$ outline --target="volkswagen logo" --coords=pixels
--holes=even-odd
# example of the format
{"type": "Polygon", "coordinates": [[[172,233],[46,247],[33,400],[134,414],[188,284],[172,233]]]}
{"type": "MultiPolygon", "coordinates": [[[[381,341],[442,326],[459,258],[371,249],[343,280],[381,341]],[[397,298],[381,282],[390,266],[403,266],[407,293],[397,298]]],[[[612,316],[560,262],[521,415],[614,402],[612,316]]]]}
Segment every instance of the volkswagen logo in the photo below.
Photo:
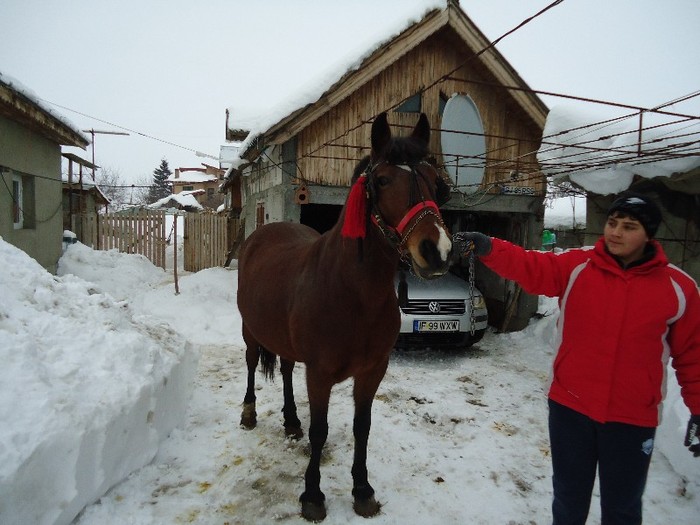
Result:
{"type": "Polygon", "coordinates": [[[435,314],[440,312],[440,303],[436,301],[430,301],[428,307],[430,311],[430,312],[435,314]]]}

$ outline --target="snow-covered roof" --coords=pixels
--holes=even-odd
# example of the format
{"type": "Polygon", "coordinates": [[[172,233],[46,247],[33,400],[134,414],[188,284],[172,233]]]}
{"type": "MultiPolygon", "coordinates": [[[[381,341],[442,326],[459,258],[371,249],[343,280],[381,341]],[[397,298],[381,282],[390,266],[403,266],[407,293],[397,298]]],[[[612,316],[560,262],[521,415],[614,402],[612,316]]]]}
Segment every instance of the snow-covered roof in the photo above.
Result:
{"type": "MultiPolygon", "coordinates": [[[[74,174],[72,181],[73,187],[76,190],[80,184],[82,190],[89,190],[94,189],[107,203],[112,202],[104,193],[94,180],[90,176],[84,175],[82,179],[82,183],[79,179],[79,176],[74,174]]],[[[68,185],[69,181],[68,174],[62,172],[62,182],[68,185]]]]}
{"type": "Polygon", "coordinates": [[[158,209],[175,207],[181,209],[195,209],[202,210],[203,206],[197,201],[194,194],[198,192],[182,192],[177,194],[173,194],[163,198],[149,205],[150,208],[158,209]]]}
{"type": "MultiPolygon", "coordinates": [[[[249,131],[248,137],[240,143],[239,153],[244,153],[258,136],[283,119],[301,108],[314,103],[345,74],[357,70],[366,58],[370,56],[386,42],[420,20],[428,13],[436,9],[447,8],[448,0],[428,0],[427,2],[415,6],[405,12],[403,17],[381,21],[385,26],[384,30],[370,41],[358,41],[357,46],[345,56],[338,58],[332,67],[315,75],[309,75],[309,81],[297,92],[292,92],[278,103],[261,111],[257,108],[248,107],[242,102],[240,106],[227,108],[231,116],[230,129],[244,129],[249,131]]],[[[238,154],[236,159],[231,159],[231,164],[235,169],[242,163],[238,154]]]]}
{"type": "Polygon", "coordinates": [[[208,174],[201,171],[189,170],[184,171],[180,171],[178,176],[174,174],[168,177],[167,181],[173,183],[194,183],[215,182],[219,180],[216,175],[208,174]]]}
{"type": "MultiPolygon", "coordinates": [[[[85,147],[90,143],[89,137],[68,119],[52,108],[41,99],[36,93],[16,79],[0,71],[0,87],[4,86],[12,92],[20,96],[37,108],[48,117],[66,129],[72,134],[77,135],[70,143],[67,141],[66,145],[85,147]]],[[[2,97],[0,95],[0,102],[2,97]]]]}
{"type": "MultiPolygon", "coordinates": [[[[358,42],[354,50],[336,60],[334,66],[314,77],[310,77],[304,88],[292,93],[279,103],[272,102],[263,112],[249,106],[229,107],[227,125],[230,130],[248,129],[251,133],[241,142],[239,157],[232,164],[232,168],[238,168],[246,162],[243,158],[253,148],[261,135],[265,135],[264,145],[275,141],[277,132],[284,136],[294,133],[358,89],[390,63],[423,42],[427,38],[446,27],[453,29],[472,51],[489,51],[479,54],[479,61],[491,72],[498,82],[528,88],[524,81],[497,50],[489,45],[489,41],[466,15],[457,2],[450,0],[428,0],[410,7],[399,16],[389,20],[375,21],[378,29],[370,38],[358,42]]],[[[538,126],[543,126],[546,118],[547,108],[536,93],[528,89],[512,91],[511,96],[538,126]]]]}
{"type": "Polygon", "coordinates": [[[640,131],[640,117],[638,113],[612,119],[602,115],[565,105],[552,107],[548,116],[543,134],[542,144],[537,154],[537,158],[544,173],[557,181],[568,180],[590,192],[601,195],[616,194],[629,188],[635,176],[646,178],[667,177],[686,173],[700,166],[700,118],[690,119],[658,114],[644,114],[640,131]]]}

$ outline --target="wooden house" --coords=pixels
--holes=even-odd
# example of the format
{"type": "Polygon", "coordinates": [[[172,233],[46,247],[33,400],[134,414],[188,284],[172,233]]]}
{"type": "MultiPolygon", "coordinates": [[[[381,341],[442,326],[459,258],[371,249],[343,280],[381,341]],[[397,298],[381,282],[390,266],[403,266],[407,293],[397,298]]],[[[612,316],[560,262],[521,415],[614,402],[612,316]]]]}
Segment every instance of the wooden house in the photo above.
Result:
{"type": "Polygon", "coordinates": [[[48,270],[54,273],[62,251],[63,216],[62,209],[61,146],[75,146],[85,149],[88,144],[87,138],[63,118],[45,106],[28,90],[15,81],[0,74],[0,237],[24,251],[48,270]]]}
{"type": "MultiPolygon", "coordinates": [[[[432,11],[366,55],[359,67],[344,74],[315,101],[284,117],[263,132],[246,138],[234,121],[227,124],[227,140],[241,140],[241,165],[231,171],[226,187],[238,189],[246,237],[260,224],[279,221],[300,222],[324,232],[335,223],[346,197],[355,163],[369,153],[371,123],[378,114],[387,110],[392,129],[411,131],[421,111],[427,114],[432,128],[430,148],[438,162],[446,167],[460,156],[481,173],[477,184],[463,185],[452,175],[454,186],[451,200],[442,208],[445,219],[452,230],[473,229],[508,239],[531,248],[540,244],[546,184],[535,160],[548,110],[546,106],[467,16],[456,1],[449,0],[445,8],[432,11]],[[484,131],[470,131],[470,126],[445,129],[445,113],[456,93],[472,110],[471,117],[484,131]],[[444,133],[480,136],[483,143],[482,151],[445,151],[444,133]]],[[[537,306],[537,298],[528,296],[482,267],[478,270],[478,284],[489,300],[491,323],[501,328],[516,329],[523,327],[537,306]]]]}

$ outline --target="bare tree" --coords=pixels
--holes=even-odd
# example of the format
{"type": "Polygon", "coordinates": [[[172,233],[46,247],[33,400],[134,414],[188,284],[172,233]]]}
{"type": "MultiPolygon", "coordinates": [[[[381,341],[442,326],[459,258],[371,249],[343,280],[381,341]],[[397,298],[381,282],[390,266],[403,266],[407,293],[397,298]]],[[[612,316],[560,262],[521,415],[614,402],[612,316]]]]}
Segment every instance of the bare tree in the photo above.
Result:
{"type": "Polygon", "coordinates": [[[121,177],[119,171],[114,168],[108,167],[104,167],[99,169],[96,175],[96,182],[101,191],[110,200],[110,209],[117,210],[122,208],[125,200],[124,195],[124,187],[125,183],[121,177]]]}
{"type": "Polygon", "coordinates": [[[96,175],[96,182],[102,192],[110,201],[109,207],[111,211],[116,211],[134,206],[138,206],[146,204],[152,183],[149,177],[144,175],[138,178],[135,182],[131,183],[122,178],[118,170],[108,167],[100,169],[96,175]]]}
{"type": "Polygon", "coordinates": [[[128,188],[129,194],[128,204],[136,206],[144,205],[149,202],[149,196],[152,184],[152,178],[146,175],[141,175],[135,180],[137,181],[128,188]]]}

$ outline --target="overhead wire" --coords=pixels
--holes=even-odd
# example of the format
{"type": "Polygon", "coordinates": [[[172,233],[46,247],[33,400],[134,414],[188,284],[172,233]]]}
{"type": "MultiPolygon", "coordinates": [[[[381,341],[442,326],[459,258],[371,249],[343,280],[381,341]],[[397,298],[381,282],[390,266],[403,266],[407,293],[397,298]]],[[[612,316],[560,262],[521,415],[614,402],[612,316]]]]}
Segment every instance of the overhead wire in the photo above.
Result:
{"type": "MultiPolygon", "coordinates": [[[[685,95],[651,108],[644,108],[628,104],[610,102],[524,88],[505,86],[506,89],[518,89],[535,93],[580,100],[634,110],[633,113],[559,131],[553,135],[543,137],[537,148],[505,159],[488,162],[487,158],[493,155],[495,151],[512,148],[516,145],[501,145],[488,151],[484,155],[473,157],[475,166],[494,169],[500,166],[517,165],[519,172],[531,170],[535,179],[541,176],[539,164],[536,159],[527,163],[525,159],[538,153],[543,145],[549,145],[553,148],[563,148],[561,144],[546,140],[575,131],[581,131],[580,135],[572,139],[580,138],[602,130],[611,125],[635,118],[644,113],[657,113],[663,115],[678,117],[682,119],[669,123],[641,128],[637,130],[618,132],[620,136],[630,133],[639,133],[662,126],[668,126],[685,121],[698,121],[700,117],[671,111],[664,111],[663,108],[699,96],[700,91],[685,95]]],[[[625,149],[633,146],[599,147],[591,145],[605,138],[613,138],[615,133],[608,136],[577,142],[566,143],[566,147],[577,148],[585,150],[577,155],[584,154],[586,150],[617,156],[607,160],[607,163],[618,163],[622,161],[650,162],[649,158],[656,155],[656,161],[664,151],[665,158],[681,157],[688,154],[687,148],[692,146],[694,142],[668,145],[662,149],[644,151],[645,160],[641,161],[625,149]],[[672,151],[686,148],[682,153],[672,151]]],[[[507,36],[561,2],[553,2],[543,9],[494,41],[448,73],[420,90],[422,94],[429,88],[449,78],[469,61],[482,54],[507,36]]],[[[317,154],[322,148],[335,146],[360,148],[360,146],[335,144],[338,140],[363,125],[368,124],[369,120],[364,120],[356,126],[346,130],[340,135],[301,155],[300,158],[317,158],[322,156],[317,154]]],[[[640,139],[635,145],[640,149],[643,145],[655,142],[661,139],[653,138],[646,141],[640,139]]],[[[682,137],[676,129],[676,135],[666,134],[665,141],[682,137]]],[[[595,166],[605,162],[605,158],[596,160],[595,166]]],[[[395,108],[408,99],[404,99],[390,108],[395,108]]],[[[585,169],[579,163],[575,169],[585,169]]],[[[484,137],[490,136],[484,133],[484,137]]],[[[589,162],[589,166],[595,165],[589,162]]]]}
{"type": "MultiPolygon", "coordinates": [[[[516,143],[497,146],[486,152],[483,156],[473,157],[474,163],[469,165],[497,170],[501,169],[509,175],[498,181],[502,183],[514,180],[509,176],[513,170],[509,165],[517,165],[519,172],[530,180],[537,178],[540,167],[537,160],[526,160],[541,150],[542,145],[550,145],[554,148],[568,147],[581,150],[580,156],[592,151],[605,152],[611,156],[588,163],[589,168],[620,161],[623,156],[630,153],[618,148],[598,148],[586,145],[602,140],[600,138],[564,144],[552,143],[548,140],[560,135],[581,130],[581,135],[571,138],[576,139],[595,132],[615,123],[640,116],[638,112],[660,113],[665,115],[682,117],[687,120],[700,119],[700,117],[665,111],[662,108],[699,96],[699,91],[682,96],[652,108],[642,108],[626,104],[586,99],[569,95],[498,84],[499,88],[527,91],[534,93],[606,104],[623,108],[634,109],[635,113],[575,127],[544,137],[539,141],[524,141],[520,138],[483,134],[484,138],[494,138],[524,142],[539,142],[537,149],[488,162],[487,157],[492,156],[499,151],[516,147],[516,143]],[[527,173],[538,174],[531,176],[527,173]]],[[[459,79],[452,76],[460,69],[496,45],[501,41],[565,0],[556,0],[512,28],[469,57],[447,73],[421,89],[421,93],[447,79],[475,83],[484,82],[467,79],[459,79]]],[[[366,146],[346,144],[337,144],[338,140],[348,136],[353,131],[372,121],[363,119],[361,122],[315,148],[302,154],[292,162],[296,165],[294,177],[308,183],[301,169],[299,161],[304,158],[323,158],[331,160],[359,160],[344,157],[317,155],[322,148],[342,147],[362,151],[366,146]]],[[[44,102],[111,126],[197,154],[197,150],[136,130],[101,119],[50,101],[44,100],[44,102]]],[[[683,156],[688,153],[674,153],[670,150],[692,146],[696,141],[681,145],[669,145],[657,151],[645,151],[644,156],[661,155],[661,151],[668,150],[665,155],[683,156]]],[[[289,174],[263,150],[264,155],[271,163],[273,167],[279,167],[284,173],[289,174]]],[[[556,160],[562,166],[568,166],[562,161],[577,155],[573,153],[556,160]]],[[[584,169],[583,165],[571,164],[568,169],[584,169]]],[[[394,109],[408,99],[404,99],[387,109],[394,109]]],[[[125,185],[120,187],[132,188],[145,186],[125,185]]],[[[681,136],[669,136],[668,140],[681,136]]],[[[636,132],[628,131],[620,134],[636,132]]],[[[647,158],[644,162],[651,162],[647,158]]],[[[660,125],[672,125],[669,123],[660,125]]]]}
{"type": "MultiPolygon", "coordinates": [[[[420,93],[423,93],[441,82],[446,78],[454,73],[492,48],[503,39],[512,34],[554,7],[562,3],[565,0],[556,0],[533,15],[527,18],[514,27],[491,42],[483,48],[463,61],[451,71],[443,75],[428,85],[421,88],[420,93]]],[[[301,155],[301,158],[314,153],[363,126],[370,123],[372,119],[362,119],[359,123],[347,129],[341,134],[327,141],[316,148],[301,155]]],[[[389,111],[398,107],[410,98],[413,94],[388,107],[385,111],[389,111]]]]}
{"type": "Polygon", "coordinates": [[[134,129],[130,128],[96,117],[87,114],[45,99],[40,99],[41,101],[55,106],[64,110],[72,112],[82,116],[114,127],[140,136],[191,152],[198,156],[202,154],[201,152],[193,148],[185,146],[163,139],[154,136],[134,129]]]}

